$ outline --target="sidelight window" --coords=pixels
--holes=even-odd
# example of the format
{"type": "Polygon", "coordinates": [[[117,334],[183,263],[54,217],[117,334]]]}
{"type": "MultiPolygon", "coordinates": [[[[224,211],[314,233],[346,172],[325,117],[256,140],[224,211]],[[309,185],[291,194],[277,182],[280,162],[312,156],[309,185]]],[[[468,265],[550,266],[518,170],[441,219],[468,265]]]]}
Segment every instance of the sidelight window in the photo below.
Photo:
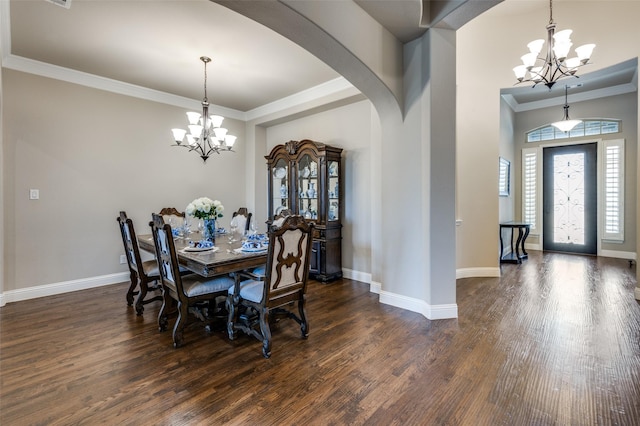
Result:
{"type": "Polygon", "coordinates": [[[604,223],[603,230],[603,238],[607,240],[618,241],[623,241],[624,235],[624,140],[615,140],[611,141],[604,141],[603,158],[603,199],[604,197],[603,216],[604,223]]]}

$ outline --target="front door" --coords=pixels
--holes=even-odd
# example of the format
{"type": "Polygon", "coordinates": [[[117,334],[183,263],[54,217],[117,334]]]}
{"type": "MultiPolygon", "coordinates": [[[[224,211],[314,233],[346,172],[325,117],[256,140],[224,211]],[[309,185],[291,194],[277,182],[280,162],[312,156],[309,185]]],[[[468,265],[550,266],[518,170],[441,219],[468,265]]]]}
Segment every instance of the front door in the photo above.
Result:
{"type": "Polygon", "coordinates": [[[543,249],[550,251],[596,254],[597,250],[597,143],[546,148],[543,149],[543,249]]]}

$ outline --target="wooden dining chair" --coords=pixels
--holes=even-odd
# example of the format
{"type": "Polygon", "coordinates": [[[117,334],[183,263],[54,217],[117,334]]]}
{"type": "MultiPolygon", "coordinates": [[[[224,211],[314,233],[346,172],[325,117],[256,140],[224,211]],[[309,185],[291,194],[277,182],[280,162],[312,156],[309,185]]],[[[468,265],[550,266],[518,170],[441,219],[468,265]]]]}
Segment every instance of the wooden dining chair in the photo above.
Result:
{"type": "Polygon", "coordinates": [[[126,299],[129,306],[133,304],[135,295],[138,295],[135,305],[135,310],[138,315],[142,315],[144,310],[144,305],[156,301],[162,300],[162,296],[159,294],[148,299],[146,297],[149,291],[153,291],[160,290],[160,277],[157,263],[155,259],[142,261],[133,224],[124,211],[121,211],[117,219],[119,225],[130,274],[131,283],[127,292],[126,299]]]}
{"type": "Polygon", "coordinates": [[[308,278],[312,236],[314,224],[306,221],[301,215],[293,215],[285,218],[280,228],[271,226],[269,233],[269,245],[265,280],[255,280],[241,272],[236,274],[233,287],[229,289],[226,303],[228,312],[227,330],[230,339],[234,340],[237,329],[262,341],[262,351],[265,358],[271,357],[271,337],[270,322],[277,316],[283,315],[296,321],[300,326],[302,338],[308,338],[309,326],[304,307],[306,287],[308,278]],[[297,304],[297,315],[289,309],[297,304]],[[240,310],[244,310],[243,316],[238,314],[240,310]]]}
{"type": "Polygon", "coordinates": [[[172,227],[182,226],[183,223],[186,218],[185,212],[180,212],[174,207],[164,207],[157,213],[162,216],[165,221],[172,225],[172,227]]]}
{"type": "Polygon", "coordinates": [[[239,231],[249,231],[252,215],[252,213],[249,213],[247,207],[240,207],[237,211],[232,213],[232,221],[236,220],[239,225],[238,227],[239,231]]]}
{"type": "MultiPolygon", "coordinates": [[[[266,276],[266,264],[261,266],[244,271],[246,275],[250,278],[254,280],[264,280],[266,276]]],[[[270,226],[280,227],[284,221],[286,217],[293,215],[292,210],[288,209],[282,209],[276,216],[275,214],[274,220],[270,222],[270,226]]]]}
{"type": "Polygon", "coordinates": [[[163,292],[163,303],[159,313],[158,319],[159,331],[166,331],[169,317],[178,315],[173,330],[173,343],[176,348],[181,346],[184,342],[183,333],[188,317],[190,308],[196,308],[192,311],[197,314],[198,318],[205,321],[209,325],[218,309],[216,298],[220,296],[226,296],[228,289],[234,285],[234,280],[227,275],[210,278],[205,278],[196,274],[181,277],[170,224],[165,224],[162,216],[158,214],[153,214],[151,225],[163,292]]]}

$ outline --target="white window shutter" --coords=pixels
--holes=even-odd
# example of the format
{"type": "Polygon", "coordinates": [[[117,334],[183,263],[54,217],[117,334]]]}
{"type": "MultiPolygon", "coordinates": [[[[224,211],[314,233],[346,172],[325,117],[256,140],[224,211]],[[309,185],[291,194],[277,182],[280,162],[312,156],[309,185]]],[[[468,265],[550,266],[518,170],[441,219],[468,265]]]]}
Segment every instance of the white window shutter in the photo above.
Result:
{"type": "Polygon", "coordinates": [[[602,198],[603,202],[603,239],[614,241],[624,241],[624,139],[617,140],[603,141],[603,178],[604,180],[602,188],[603,194],[602,198]]]}
{"type": "Polygon", "coordinates": [[[531,223],[531,232],[537,234],[541,228],[541,212],[542,204],[540,199],[542,191],[541,190],[541,169],[542,165],[541,148],[540,147],[522,149],[522,220],[527,223],[531,223]]]}

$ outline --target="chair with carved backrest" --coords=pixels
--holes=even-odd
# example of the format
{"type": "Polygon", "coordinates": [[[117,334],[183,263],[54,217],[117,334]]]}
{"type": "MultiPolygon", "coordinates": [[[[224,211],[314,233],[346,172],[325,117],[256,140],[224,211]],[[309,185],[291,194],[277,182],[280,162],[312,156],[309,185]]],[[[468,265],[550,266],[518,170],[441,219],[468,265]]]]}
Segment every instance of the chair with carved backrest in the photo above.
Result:
{"type": "Polygon", "coordinates": [[[163,288],[163,303],[158,317],[159,331],[166,331],[169,317],[177,314],[177,319],[173,329],[173,341],[176,348],[183,344],[183,332],[188,318],[189,308],[194,308],[193,313],[203,313],[197,316],[206,322],[210,321],[217,310],[216,298],[227,294],[228,289],[234,285],[234,280],[227,275],[210,278],[205,278],[199,275],[181,276],[170,224],[165,224],[162,215],[153,214],[151,225],[159,270],[163,288]]]}
{"type": "Polygon", "coordinates": [[[312,235],[314,224],[306,221],[300,214],[285,217],[281,226],[271,226],[269,233],[269,245],[265,280],[256,280],[242,273],[236,274],[234,287],[230,288],[227,300],[228,320],[227,329],[230,339],[234,340],[236,330],[240,330],[263,341],[262,351],[265,358],[269,358],[271,354],[271,332],[269,322],[277,315],[284,315],[295,320],[300,326],[303,339],[308,336],[309,328],[304,306],[306,287],[308,278],[312,235]],[[294,307],[297,301],[298,315],[286,307],[294,307]],[[242,316],[238,314],[243,310],[242,316]]]}
{"type": "Polygon", "coordinates": [[[248,232],[250,228],[252,213],[249,213],[247,207],[241,207],[235,212],[233,212],[231,220],[236,222],[237,226],[238,232],[248,232]]]}
{"type": "Polygon", "coordinates": [[[162,208],[158,214],[162,216],[165,222],[171,224],[172,228],[181,227],[186,219],[186,215],[185,212],[180,212],[174,207],[166,207],[162,208]]]}
{"type": "MultiPolygon", "coordinates": [[[[245,274],[249,275],[251,279],[258,280],[264,280],[266,273],[266,264],[261,266],[245,271],[245,274]]],[[[272,226],[280,227],[284,221],[286,217],[293,215],[292,210],[288,209],[283,209],[276,215],[271,223],[272,226]]]]}
{"type": "Polygon", "coordinates": [[[131,284],[126,296],[127,302],[130,307],[133,303],[135,294],[139,294],[135,304],[135,308],[138,315],[142,315],[144,309],[144,305],[156,301],[162,300],[162,296],[158,295],[148,299],[145,299],[149,291],[159,290],[160,277],[157,263],[155,259],[152,260],[142,261],[139,249],[133,224],[131,219],[127,218],[126,212],[122,211],[117,219],[120,229],[130,273],[131,284]],[[151,287],[149,283],[156,283],[151,287]],[[139,290],[135,291],[138,286],[139,290]]]}

